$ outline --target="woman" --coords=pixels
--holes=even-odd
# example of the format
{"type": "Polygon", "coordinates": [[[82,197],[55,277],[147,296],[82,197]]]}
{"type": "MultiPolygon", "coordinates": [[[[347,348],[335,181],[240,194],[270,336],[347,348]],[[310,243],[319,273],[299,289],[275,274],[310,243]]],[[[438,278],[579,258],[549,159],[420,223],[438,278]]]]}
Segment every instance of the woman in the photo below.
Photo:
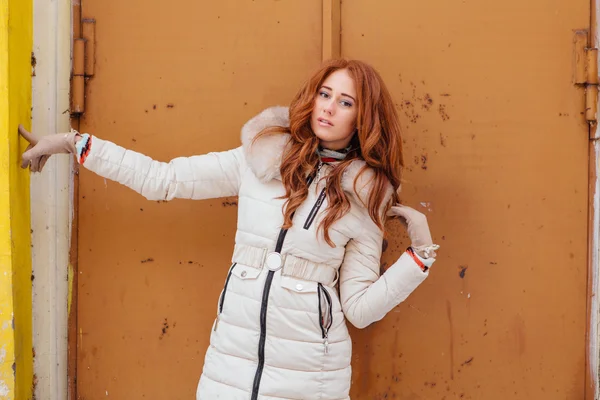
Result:
{"type": "Polygon", "coordinates": [[[102,176],[119,182],[154,200],[169,200],[174,198],[203,199],[239,195],[238,224],[231,266],[218,302],[217,312],[196,397],[202,400],[349,399],[351,375],[351,343],[345,319],[360,329],[379,320],[406,298],[427,276],[438,246],[433,244],[425,216],[409,207],[397,205],[402,163],[401,132],[393,102],[380,77],[373,68],[359,61],[334,60],[326,63],[302,87],[288,107],[268,108],[242,127],[241,147],[228,151],[175,159],[168,163],[162,163],[93,136],[76,132],[36,137],[20,127],[21,133],[31,144],[23,156],[23,166],[39,172],[49,156],[58,153],[73,153],[80,164],[102,176]],[[412,246],[380,277],[380,266],[386,214],[400,216],[406,223],[412,246]]]}

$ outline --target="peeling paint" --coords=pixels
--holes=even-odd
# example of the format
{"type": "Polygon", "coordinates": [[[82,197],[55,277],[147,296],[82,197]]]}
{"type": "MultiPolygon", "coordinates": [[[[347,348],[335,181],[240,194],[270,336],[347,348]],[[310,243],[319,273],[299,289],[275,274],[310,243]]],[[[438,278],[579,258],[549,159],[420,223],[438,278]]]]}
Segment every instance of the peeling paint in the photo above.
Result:
{"type": "Polygon", "coordinates": [[[426,209],[428,209],[426,210],[430,212],[432,211],[431,204],[430,202],[420,202],[421,207],[422,207],[426,209]]]}
{"type": "Polygon", "coordinates": [[[10,390],[4,380],[0,380],[0,397],[8,397],[10,393],[10,390]]]}
{"type": "Polygon", "coordinates": [[[6,347],[5,345],[0,348],[0,364],[4,363],[6,358],[7,353],[6,351],[6,347]]]}

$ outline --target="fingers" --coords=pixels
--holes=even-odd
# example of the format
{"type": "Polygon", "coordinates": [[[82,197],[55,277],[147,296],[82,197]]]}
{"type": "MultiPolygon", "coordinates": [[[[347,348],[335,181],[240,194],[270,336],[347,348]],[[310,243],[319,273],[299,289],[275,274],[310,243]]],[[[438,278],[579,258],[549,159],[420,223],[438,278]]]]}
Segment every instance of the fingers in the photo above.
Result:
{"type": "Polygon", "coordinates": [[[36,157],[31,160],[30,169],[31,172],[39,172],[39,169],[40,157],[36,157]]]}
{"type": "Polygon", "coordinates": [[[409,207],[402,205],[396,205],[391,207],[388,213],[388,215],[395,216],[400,216],[409,219],[410,215],[411,215],[411,211],[416,211],[409,207]]]}
{"type": "Polygon", "coordinates": [[[422,213],[410,207],[403,205],[395,205],[390,208],[388,215],[393,216],[397,216],[407,221],[407,223],[422,223],[427,221],[427,217],[422,213]]]}
{"type": "Polygon", "coordinates": [[[22,158],[21,168],[26,169],[30,164],[31,159],[29,150],[33,147],[30,143],[25,152],[23,153],[22,158]]]}
{"type": "Polygon", "coordinates": [[[19,124],[18,130],[20,135],[24,138],[31,144],[35,145],[38,141],[37,137],[30,132],[26,130],[22,124],[19,124]]]}
{"type": "Polygon", "coordinates": [[[41,157],[40,156],[39,166],[39,170],[37,171],[41,172],[49,158],[50,158],[50,155],[45,155],[41,157]]]}
{"type": "Polygon", "coordinates": [[[31,160],[31,172],[41,172],[47,161],[50,157],[52,155],[41,155],[43,156],[36,157],[31,160]]]}

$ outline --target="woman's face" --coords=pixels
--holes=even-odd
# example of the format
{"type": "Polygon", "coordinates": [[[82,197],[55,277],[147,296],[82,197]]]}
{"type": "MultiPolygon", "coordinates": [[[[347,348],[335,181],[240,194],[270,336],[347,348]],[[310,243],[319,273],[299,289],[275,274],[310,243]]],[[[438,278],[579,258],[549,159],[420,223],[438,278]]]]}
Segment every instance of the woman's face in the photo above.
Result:
{"type": "Polygon", "coordinates": [[[346,69],[341,69],[332,73],[324,80],[323,84],[318,90],[311,118],[311,127],[314,133],[318,138],[322,147],[333,150],[339,150],[348,146],[351,140],[355,130],[358,110],[357,102],[357,98],[354,81],[346,69]]]}

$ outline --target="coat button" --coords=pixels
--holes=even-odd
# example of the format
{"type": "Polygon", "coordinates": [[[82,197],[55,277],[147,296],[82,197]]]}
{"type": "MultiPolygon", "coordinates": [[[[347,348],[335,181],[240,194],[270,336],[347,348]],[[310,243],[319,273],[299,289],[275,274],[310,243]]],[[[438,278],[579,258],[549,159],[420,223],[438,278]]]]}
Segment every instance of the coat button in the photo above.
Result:
{"type": "Polygon", "coordinates": [[[276,252],[272,252],[267,255],[266,260],[266,264],[268,269],[272,271],[276,271],[280,269],[283,265],[282,255],[276,252]]]}
{"type": "Polygon", "coordinates": [[[247,270],[246,272],[245,270],[241,272],[241,277],[243,277],[243,278],[247,276],[247,270]]]}
{"type": "Polygon", "coordinates": [[[298,284],[297,283],[296,288],[298,291],[302,291],[303,290],[303,286],[302,284],[298,284]]]}

